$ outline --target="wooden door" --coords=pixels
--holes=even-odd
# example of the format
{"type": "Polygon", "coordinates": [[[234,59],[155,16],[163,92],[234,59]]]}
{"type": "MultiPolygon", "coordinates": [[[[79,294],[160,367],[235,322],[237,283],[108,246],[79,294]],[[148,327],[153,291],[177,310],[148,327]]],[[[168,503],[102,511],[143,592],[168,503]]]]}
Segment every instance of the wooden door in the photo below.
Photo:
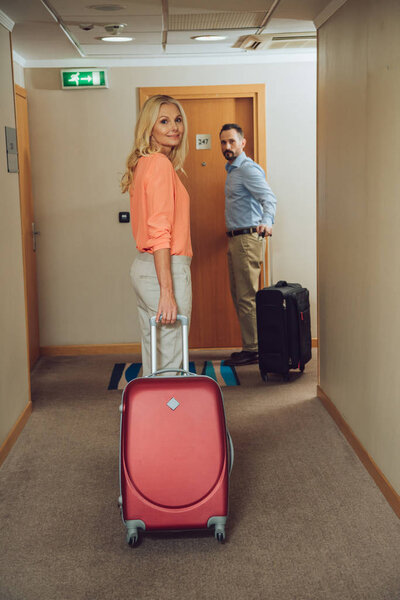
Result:
{"type": "Polygon", "coordinates": [[[253,134],[252,103],[250,98],[222,98],[218,99],[199,99],[181,100],[189,125],[189,151],[185,164],[186,177],[180,176],[191,197],[191,232],[193,248],[192,274],[193,302],[190,342],[190,347],[241,347],[241,338],[239,325],[230,292],[227,264],[227,241],[224,210],[225,206],[224,188],[226,176],[225,166],[226,162],[220,150],[219,133],[222,125],[227,122],[240,123],[244,130],[249,132],[248,147],[249,155],[253,157],[253,134]],[[208,136],[211,141],[211,149],[196,149],[196,138],[199,134],[208,136]]]}
{"type": "Polygon", "coordinates": [[[39,329],[36,260],[34,245],[36,236],[33,234],[34,222],[33,199],[31,181],[31,168],[29,138],[27,101],[26,90],[16,84],[15,89],[16,123],[18,150],[21,217],[22,237],[24,267],[25,293],[29,359],[31,369],[39,357],[39,329]]]}
{"type": "MultiPolygon", "coordinates": [[[[154,94],[163,93],[179,99],[188,118],[189,140],[189,152],[184,165],[186,175],[179,175],[190,195],[191,203],[191,232],[193,251],[192,271],[193,303],[189,344],[191,348],[225,348],[242,347],[239,324],[231,297],[227,264],[227,241],[224,210],[225,206],[224,188],[226,176],[225,166],[226,162],[220,150],[219,132],[223,124],[230,122],[240,124],[244,131],[247,142],[245,153],[255,160],[255,141],[260,145],[258,130],[260,118],[259,113],[263,114],[264,105],[260,111],[256,101],[260,101],[254,90],[244,91],[242,86],[217,86],[206,88],[147,88],[141,90],[141,101],[154,94]],[[211,145],[210,149],[196,149],[196,134],[210,137],[211,145]],[[213,93],[217,87],[218,93],[213,93]]],[[[252,86],[260,88],[263,93],[263,86],[252,86]]]]}

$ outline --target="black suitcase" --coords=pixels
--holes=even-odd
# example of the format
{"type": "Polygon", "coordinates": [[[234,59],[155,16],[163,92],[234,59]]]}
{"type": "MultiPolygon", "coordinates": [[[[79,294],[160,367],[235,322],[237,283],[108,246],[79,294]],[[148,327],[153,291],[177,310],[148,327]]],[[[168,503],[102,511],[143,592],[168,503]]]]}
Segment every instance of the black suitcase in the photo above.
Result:
{"type": "Polygon", "coordinates": [[[309,291],[296,283],[288,283],[284,281],[280,281],[274,285],[260,290],[256,293],[256,305],[258,340],[259,366],[261,375],[264,381],[267,381],[268,373],[277,373],[282,374],[285,380],[289,380],[289,369],[296,369],[304,370],[305,365],[311,358],[311,333],[310,314],[309,291]]]}

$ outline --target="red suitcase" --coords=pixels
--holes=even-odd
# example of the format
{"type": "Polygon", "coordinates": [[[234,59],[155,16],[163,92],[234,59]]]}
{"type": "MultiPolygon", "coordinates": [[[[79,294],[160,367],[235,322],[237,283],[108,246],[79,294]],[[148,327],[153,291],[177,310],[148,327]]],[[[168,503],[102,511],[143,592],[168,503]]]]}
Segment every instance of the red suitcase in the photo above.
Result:
{"type": "Polygon", "coordinates": [[[133,380],[125,387],[120,408],[121,414],[120,445],[120,494],[119,501],[122,519],[127,529],[127,542],[133,546],[138,542],[138,530],[188,530],[214,527],[215,536],[219,542],[225,540],[225,527],[228,511],[228,491],[230,470],[233,463],[233,446],[226,424],[222,394],[218,385],[211,377],[195,375],[189,372],[188,348],[188,319],[178,314],[182,327],[183,353],[183,369],[156,370],[156,317],[151,318],[151,341],[152,375],[133,380]],[[160,377],[156,375],[168,371],[175,374],[160,377]]]}

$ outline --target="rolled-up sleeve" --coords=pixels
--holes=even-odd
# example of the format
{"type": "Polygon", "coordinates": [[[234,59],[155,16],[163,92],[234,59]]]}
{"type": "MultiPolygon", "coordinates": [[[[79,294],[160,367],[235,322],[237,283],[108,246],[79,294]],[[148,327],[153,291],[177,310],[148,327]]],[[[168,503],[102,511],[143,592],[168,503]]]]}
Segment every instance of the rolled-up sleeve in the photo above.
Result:
{"type": "Polygon", "coordinates": [[[171,255],[178,255],[193,256],[190,237],[190,201],[188,193],[177,175],[171,162],[166,156],[160,153],[155,153],[140,158],[133,173],[133,180],[130,187],[130,203],[132,232],[139,252],[153,253],[161,249],[169,249],[171,255]]]}
{"type": "Polygon", "coordinates": [[[244,176],[243,179],[243,185],[253,197],[261,204],[263,213],[262,218],[262,223],[269,226],[273,226],[276,209],[276,198],[265,178],[264,171],[256,164],[252,163],[243,165],[241,169],[244,176]]]}
{"type": "Polygon", "coordinates": [[[155,159],[146,161],[146,169],[144,173],[144,200],[145,206],[147,239],[144,240],[143,251],[153,251],[166,248],[171,248],[171,240],[175,206],[174,195],[175,191],[174,186],[174,170],[170,161],[162,155],[158,155],[155,159]]]}
{"type": "Polygon", "coordinates": [[[138,249],[142,252],[151,252],[165,248],[171,248],[172,231],[175,213],[175,192],[174,169],[167,157],[161,154],[153,154],[139,160],[133,191],[132,207],[133,219],[132,226],[136,225],[135,235],[138,249]]]}

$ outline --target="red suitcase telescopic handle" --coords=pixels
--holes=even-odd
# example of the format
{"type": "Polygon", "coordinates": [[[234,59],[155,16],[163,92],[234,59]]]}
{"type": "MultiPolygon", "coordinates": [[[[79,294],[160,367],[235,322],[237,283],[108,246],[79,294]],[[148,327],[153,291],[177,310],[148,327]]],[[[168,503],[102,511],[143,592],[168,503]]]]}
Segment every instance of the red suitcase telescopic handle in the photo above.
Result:
{"type": "MultiPolygon", "coordinates": [[[[180,321],[182,328],[182,337],[183,359],[183,371],[190,375],[189,368],[189,361],[188,338],[188,319],[186,316],[178,314],[177,316],[177,320],[180,321]]],[[[150,318],[151,344],[150,342],[151,358],[151,367],[152,375],[156,373],[157,369],[156,350],[156,330],[157,324],[155,315],[150,318]]],[[[177,369],[168,369],[171,371],[181,371],[178,367],[177,369]]]]}

